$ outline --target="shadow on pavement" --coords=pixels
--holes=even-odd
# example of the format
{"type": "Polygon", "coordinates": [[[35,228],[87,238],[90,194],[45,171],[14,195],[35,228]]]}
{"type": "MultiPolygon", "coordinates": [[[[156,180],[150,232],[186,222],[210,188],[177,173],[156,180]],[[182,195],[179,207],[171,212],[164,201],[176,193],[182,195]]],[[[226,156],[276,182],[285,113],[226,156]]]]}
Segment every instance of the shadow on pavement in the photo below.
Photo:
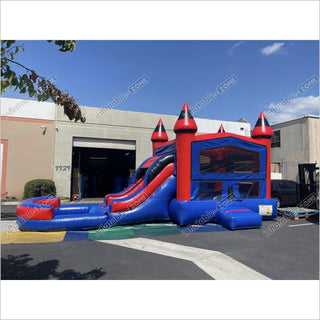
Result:
{"type": "Polygon", "coordinates": [[[28,264],[34,259],[27,254],[17,256],[9,255],[5,258],[1,258],[1,280],[47,280],[51,279],[66,280],[95,280],[101,277],[106,274],[101,268],[92,270],[88,272],[84,273],[78,272],[72,269],[68,269],[61,272],[56,271],[59,265],[59,260],[50,260],[41,262],[35,265],[28,264]]]}
{"type": "Polygon", "coordinates": [[[313,216],[310,216],[308,220],[306,221],[308,221],[315,224],[319,225],[319,214],[317,214],[313,216]]]}

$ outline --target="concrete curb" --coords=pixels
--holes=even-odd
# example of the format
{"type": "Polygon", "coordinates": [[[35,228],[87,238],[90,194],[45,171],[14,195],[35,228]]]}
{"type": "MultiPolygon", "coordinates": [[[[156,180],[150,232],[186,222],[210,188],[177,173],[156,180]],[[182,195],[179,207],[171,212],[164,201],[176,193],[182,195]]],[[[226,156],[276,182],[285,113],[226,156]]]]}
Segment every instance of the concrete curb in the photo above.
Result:
{"type": "Polygon", "coordinates": [[[3,206],[8,205],[17,205],[21,202],[1,202],[1,206],[2,206],[5,205],[3,206]]]}
{"type": "Polygon", "coordinates": [[[85,200],[77,202],[66,200],[61,200],[61,204],[66,205],[77,204],[81,205],[82,204],[98,204],[102,202],[103,202],[103,198],[102,200],[98,201],[100,200],[85,200]]]}
{"type": "MultiPolygon", "coordinates": [[[[94,200],[81,200],[78,202],[76,202],[68,200],[61,200],[61,204],[98,204],[102,202],[103,202],[104,199],[96,199],[94,200]]],[[[13,205],[17,205],[22,201],[17,201],[19,202],[1,202],[1,207],[2,205],[4,206],[13,205]]]]}

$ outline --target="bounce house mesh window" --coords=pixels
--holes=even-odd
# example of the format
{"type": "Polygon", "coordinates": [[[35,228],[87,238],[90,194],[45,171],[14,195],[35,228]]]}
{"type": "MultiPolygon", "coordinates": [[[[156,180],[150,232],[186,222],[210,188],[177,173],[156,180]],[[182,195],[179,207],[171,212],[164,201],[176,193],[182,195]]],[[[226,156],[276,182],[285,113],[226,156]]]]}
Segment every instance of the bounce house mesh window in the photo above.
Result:
{"type": "Polygon", "coordinates": [[[260,154],[259,152],[231,145],[221,147],[205,149],[200,150],[199,163],[199,170],[201,174],[233,174],[240,173],[238,174],[247,173],[259,173],[260,161],[260,154]]]}
{"type": "Polygon", "coordinates": [[[242,198],[250,198],[259,197],[260,195],[260,182],[258,181],[242,181],[238,183],[238,189],[239,197],[242,198]]]}
{"type": "Polygon", "coordinates": [[[222,198],[222,182],[199,182],[199,200],[216,199],[222,198]]]}

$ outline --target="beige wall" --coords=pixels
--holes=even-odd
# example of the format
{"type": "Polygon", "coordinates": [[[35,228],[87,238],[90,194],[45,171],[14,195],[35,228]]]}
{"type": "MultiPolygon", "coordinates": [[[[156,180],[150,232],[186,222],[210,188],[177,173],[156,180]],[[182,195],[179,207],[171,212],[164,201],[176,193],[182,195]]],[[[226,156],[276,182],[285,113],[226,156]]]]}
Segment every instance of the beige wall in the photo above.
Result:
{"type": "Polygon", "coordinates": [[[271,148],[271,162],[276,163],[281,163],[281,159],[283,159],[286,167],[287,176],[283,175],[282,177],[291,180],[299,181],[298,164],[319,162],[319,117],[313,116],[307,116],[273,125],[272,126],[273,131],[280,130],[280,134],[281,148],[271,148]]]}
{"type": "Polygon", "coordinates": [[[30,180],[39,178],[48,179],[53,179],[54,146],[55,128],[54,121],[48,120],[29,119],[21,118],[11,118],[1,117],[1,139],[8,139],[8,145],[6,181],[6,190],[9,196],[14,196],[18,198],[22,198],[25,183],[30,180]],[[46,132],[43,136],[43,129],[40,127],[44,125],[47,126],[46,132]]]}
{"type": "MultiPolygon", "coordinates": [[[[158,114],[151,114],[114,110],[109,110],[105,112],[104,117],[100,118],[95,117],[101,109],[89,107],[81,107],[85,115],[87,120],[85,124],[70,122],[63,113],[63,110],[57,109],[56,123],[57,129],[55,140],[55,161],[54,166],[72,166],[72,153],[73,139],[76,137],[83,137],[91,139],[103,139],[117,141],[130,141],[135,145],[136,151],[136,167],[138,167],[144,160],[152,155],[152,150],[151,135],[160,117],[158,114]]],[[[71,186],[71,170],[64,171],[54,170],[54,179],[57,189],[57,195],[63,197],[69,197],[71,186]]],[[[176,116],[160,115],[164,123],[170,140],[176,137],[172,129],[177,118],[176,116]]]]}
{"type": "Polygon", "coordinates": [[[308,125],[309,145],[309,163],[313,163],[315,162],[319,163],[319,142],[320,144],[319,137],[320,133],[319,132],[319,119],[315,118],[309,118],[308,121],[308,125]]]}
{"type": "MultiPolygon", "coordinates": [[[[78,137],[92,139],[100,139],[120,142],[129,141],[136,147],[136,167],[152,154],[151,134],[161,116],[170,139],[176,138],[173,129],[182,106],[176,106],[176,115],[163,115],[152,113],[133,112],[80,106],[87,119],[86,124],[70,122],[68,118],[64,113],[62,108],[48,102],[40,102],[22,99],[0,98],[2,122],[1,139],[8,139],[8,154],[6,188],[10,196],[21,197],[23,192],[25,182],[37,178],[49,178],[55,180],[58,196],[70,197],[71,170],[56,170],[56,166],[72,166],[72,154],[73,140],[78,137]],[[48,125],[46,136],[42,134],[41,125],[48,125]]],[[[249,123],[202,119],[195,118],[199,132],[216,133],[222,123],[226,131],[242,135],[247,135],[251,132],[249,123]]]]}

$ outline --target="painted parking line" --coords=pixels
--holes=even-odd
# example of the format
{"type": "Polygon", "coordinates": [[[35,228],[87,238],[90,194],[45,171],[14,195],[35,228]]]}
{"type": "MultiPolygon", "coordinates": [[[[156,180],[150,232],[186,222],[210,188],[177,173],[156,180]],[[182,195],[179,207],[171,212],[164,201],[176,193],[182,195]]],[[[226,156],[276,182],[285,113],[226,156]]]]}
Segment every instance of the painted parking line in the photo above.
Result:
{"type": "MultiPolygon", "coordinates": [[[[123,226],[117,226],[110,228],[85,231],[72,231],[50,232],[30,232],[24,231],[22,232],[18,230],[18,226],[15,221],[9,221],[7,222],[1,221],[1,244],[18,243],[40,243],[49,242],[72,241],[104,240],[114,240],[160,236],[178,234],[182,234],[189,230],[187,227],[179,227],[173,223],[153,223],[133,225],[123,226]]],[[[228,230],[219,225],[211,224],[196,227],[193,232],[219,232],[228,230]]]]}
{"type": "Polygon", "coordinates": [[[16,221],[8,220],[10,221],[5,221],[1,220],[0,225],[0,230],[1,232],[8,231],[17,231],[19,230],[16,221]]]}
{"type": "Polygon", "coordinates": [[[89,240],[117,240],[124,239],[145,237],[158,236],[164,235],[177,234],[181,233],[181,230],[175,224],[167,223],[152,223],[148,224],[141,224],[129,226],[117,226],[110,228],[106,229],[90,230],[89,233],[89,240]]]}
{"type": "Polygon", "coordinates": [[[134,239],[112,240],[98,240],[96,241],[110,244],[129,248],[153,253],[186,260],[191,261],[216,280],[268,280],[269,278],[228,256],[218,251],[197,248],[150,239],[142,238],[136,238],[134,239]]]}
{"type": "MultiPolygon", "coordinates": [[[[118,226],[107,229],[90,230],[88,236],[90,240],[117,240],[135,238],[141,238],[148,237],[169,235],[178,234],[185,234],[189,235],[188,231],[188,227],[179,227],[173,223],[149,223],[147,224],[141,224],[129,226],[118,226]]],[[[208,224],[206,225],[196,226],[196,228],[192,228],[193,232],[218,232],[227,231],[227,229],[219,225],[215,224],[208,224]]]]}
{"type": "Polygon", "coordinates": [[[302,224],[298,224],[292,225],[288,225],[288,227],[294,227],[307,226],[315,225],[312,223],[306,223],[302,224]]]}
{"type": "Polygon", "coordinates": [[[40,243],[55,242],[59,242],[63,241],[64,238],[66,233],[65,231],[59,232],[27,232],[15,231],[13,232],[1,232],[1,244],[24,243],[40,243]]]}
{"type": "Polygon", "coordinates": [[[1,244],[11,244],[15,243],[19,244],[28,243],[39,243],[54,242],[58,242],[63,241],[66,234],[66,231],[56,232],[25,232],[19,231],[16,221],[1,221],[0,225],[1,235],[1,244]]]}

